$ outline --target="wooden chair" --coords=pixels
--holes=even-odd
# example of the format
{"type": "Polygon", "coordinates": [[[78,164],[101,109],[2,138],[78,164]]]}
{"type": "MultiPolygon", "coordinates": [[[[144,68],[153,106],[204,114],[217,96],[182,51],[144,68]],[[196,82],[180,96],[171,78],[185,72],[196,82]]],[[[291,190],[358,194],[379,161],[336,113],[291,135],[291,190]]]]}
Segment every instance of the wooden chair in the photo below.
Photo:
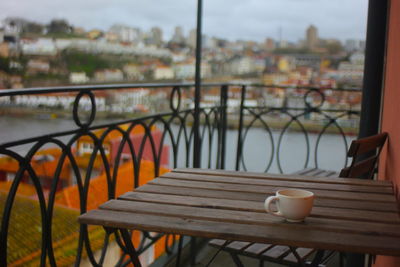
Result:
{"type": "Polygon", "coordinates": [[[347,156],[353,158],[350,166],[342,169],[340,173],[339,177],[347,178],[351,177],[358,178],[363,178],[372,179],[376,171],[376,164],[379,156],[389,134],[383,133],[368,137],[359,139],[352,142],[348,152],[347,156]]]}
{"type": "MultiPolygon", "coordinates": [[[[330,251],[320,251],[310,248],[292,248],[277,245],[223,240],[215,239],[209,242],[210,245],[218,249],[228,252],[237,266],[242,267],[244,266],[238,256],[241,255],[258,259],[260,262],[260,267],[264,266],[264,261],[277,263],[289,266],[314,266],[316,262],[321,263],[317,266],[323,266],[333,256],[334,252],[330,251]],[[316,255],[315,262],[306,260],[313,254],[316,255]]],[[[381,151],[389,134],[385,133],[380,134],[352,141],[347,156],[352,158],[351,165],[342,169],[339,175],[339,177],[346,178],[354,177],[357,178],[372,178],[376,169],[376,164],[381,151]]],[[[299,171],[293,174],[312,176],[338,177],[337,172],[323,170],[315,168],[310,168],[299,171]]],[[[340,265],[343,266],[343,255],[341,252],[340,257],[340,265]]]]}

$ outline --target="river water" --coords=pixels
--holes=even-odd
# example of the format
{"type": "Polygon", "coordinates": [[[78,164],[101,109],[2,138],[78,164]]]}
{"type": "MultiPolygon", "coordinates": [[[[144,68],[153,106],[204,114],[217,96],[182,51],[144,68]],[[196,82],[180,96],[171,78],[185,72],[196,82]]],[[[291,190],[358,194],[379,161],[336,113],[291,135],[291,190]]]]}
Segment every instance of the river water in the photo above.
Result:
{"type": "MultiPolygon", "coordinates": [[[[283,173],[290,173],[306,167],[315,167],[315,150],[318,134],[308,134],[308,139],[310,150],[307,165],[307,140],[304,134],[297,132],[288,132],[283,135],[280,147],[278,152],[278,142],[281,132],[277,131],[272,132],[272,140],[266,131],[260,128],[254,128],[249,131],[244,142],[243,149],[243,162],[247,171],[264,172],[269,164],[268,172],[275,173],[279,173],[282,169],[283,173]],[[278,165],[278,153],[281,166],[281,170],[278,165]],[[270,164],[271,157],[273,158],[270,164]]],[[[59,132],[78,128],[72,120],[64,119],[40,119],[7,117],[3,116],[0,119],[0,144],[31,137],[44,135],[50,133],[59,132]]],[[[347,149],[343,137],[336,134],[324,134],[321,138],[317,149],[318,167],[324,169],[338,171],[345,165],[345,154],[347,149]]],[[[237,142],[238,135],[237,130],[228,130],[226,144],[226,169],[235,169],[237,142]]],[[[208,140],[205,140],[202,149],[202,167],[208,167],[208,140]]],[[[178,152],[179,155],[177,167],[185,167],[186,163],[184,156],[187,150],[181,145],[178,152]]],[[[17,151],[28,151],[30,144],[12,148],[17,151]]],[[[354,137],[346,137],[347,146],[354,137]]],[[[71,137],[63,137],[60,139],[67,141],[71,137]]],[[[214,159],[213,155],[211,167],[215,167],[214,159]]],[[[173,125],[173,131],[177,133],[177,127],[173,125]]],[[[216,145],[216,135],[212,144],[216,145]]],[[[172,149],[170,149],[170,159],[172,159],[172,149]]],[[[241,169],[244,169],[243,164],[241,164],[241,169]]]]}

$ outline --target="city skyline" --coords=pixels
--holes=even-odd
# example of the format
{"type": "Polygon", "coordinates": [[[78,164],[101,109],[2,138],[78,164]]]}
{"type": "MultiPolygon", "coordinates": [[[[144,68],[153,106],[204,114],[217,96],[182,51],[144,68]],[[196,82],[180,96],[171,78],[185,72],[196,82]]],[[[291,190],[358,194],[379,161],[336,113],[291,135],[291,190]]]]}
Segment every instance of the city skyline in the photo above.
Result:
{"type": "MultiPolygon", "coordinates": [[[[304,38],[304,31],[311,23],[317,27],[321,38],[336,38],[342,41],[349,39],[365,39],[368,0],[336,1],[324,1],[309,0],[295,1],[291,0],[269,1],[265,3],[261,0],[255,0],[244,3],[234,0],[228,6],[220,0],[215,1],[204,1],[203,33],[209,36],[214,36],[232,40],[248,40],[263,41],[268,37],[296,42],[304,38]]],[[[84,28],[88,30],[96,28],[107,31],[114,24],[122,24],[133,27],[137,27],[147,31],[156,26],[160,27],[163,31],[165,39],[170,39],[176,26],[182,26],[185,35],[189,34],[190,29],[195,29],[196,1],[190,2],[182,0],[152,1],[144,3],[137,1],[128,2],[121,0],[110,2],[101,0],[80,2],[73,0],[67,3],[57,1],[39,0],[33,1],[21,0],[17,2],[9,0],[0,2],[0,7],[3,11],[0,16],[0,20],[9,17],[21,17],[41,23],[47,23],[56,18],[65,19],[74,26],[84,28]],[[38,4],[46,8],[37,9],[38,4]]]]}

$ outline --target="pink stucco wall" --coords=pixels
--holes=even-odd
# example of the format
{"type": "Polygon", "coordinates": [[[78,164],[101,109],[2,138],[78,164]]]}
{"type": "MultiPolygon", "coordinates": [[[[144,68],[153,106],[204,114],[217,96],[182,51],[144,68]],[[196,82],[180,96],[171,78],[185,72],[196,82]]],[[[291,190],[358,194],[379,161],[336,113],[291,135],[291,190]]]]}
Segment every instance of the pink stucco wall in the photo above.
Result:
{"type": "MultiPolygon", "coordinates": [[[[389,140],[386,149],[382,152],[379,171],[379,179],[390,180],[394,182],[397,198],[400,202],[400,115],[400,30],[400,0],[391,0],[390,3],[387,53],[385,71],[382,121],[382,131],[389,132],[389,140]]],[[[374,266],[379,267],[393,267],[400,266],[400,258],[378,256],[374,266]]]]}

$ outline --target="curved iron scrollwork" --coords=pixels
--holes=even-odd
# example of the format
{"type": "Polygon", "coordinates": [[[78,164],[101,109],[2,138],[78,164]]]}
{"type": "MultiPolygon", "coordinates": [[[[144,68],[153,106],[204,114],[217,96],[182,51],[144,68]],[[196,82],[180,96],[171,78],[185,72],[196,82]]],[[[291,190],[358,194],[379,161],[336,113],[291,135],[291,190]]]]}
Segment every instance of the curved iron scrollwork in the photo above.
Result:
{"type": "MultiPolygon", "coordinates": [[[[182,96],[185,90],[186,104],[191,98],[189,94],[193,85],[163,85],[131,85],[113,86],[53,88],[14,90],[7,93],[1,92],[0,97],[9,95],[48,94],[76,93],[72,105],[71,116],[78,128],[5,143],[0,145],[0,155],[17,164],[16,173],[4,203],[3,211],[0,210],[1,222],[0,245],[0,265],[5,266],[10,262],[10,253],[7,249],[13,208],[16,204],[17,192],[23,183],[28,182],[33,185],[38,203],[41,223],[40,230],[41,234],[37,241],[41,243],[40,257],[37,261],[39,265],[44,266],[48,263],[52,266],[58,266],[60,260],[56,254],[54,245],[57,240],[58,233],[54,233],[54,221],[59,188],[64,182],[65,166],[69,166],[72,182],[76,189],[78,215],[84,213],[92,207],[93,195],[93,183],[100,174],[105,178],[101,188],[106,192],[105,200],[112,199],[121,193],[118,188],[123,170],[126,174],[126,164],[130,164],[131,187],[125,190],[129,191],[144,183],[142,173],[150,173],[151,177],[157,177],[163,169],[181,167],[190,167],[192,158],[193,134],[192,124],[194,115],[191,106],[184,107],[182,96]],[[170,90],[170,109],[153,115],[102,124],[93,126],[97,110],[96,95],[98,91],[125,89],[135,90],[140,88],[170,90]],[[58,152],[56,159],[46,159],[44,155],[42,161],[54,161],[51,173],[42,173],[38,170],[36,158],[43,154],[42,150],[50,146],[58,152]],[[31,146],[26,154],[16,149],[20,145],[31,146]],[[118,140],[111,154],[109,141],[114,138],[118,140]],[[50,177],[50,184],[45,188],[44,181],[50,177]],[[171,156],[168,166],[164,158],[171,156]],[[88,114],[86,121],[81,115],[88,114]]],[[[125,248],[118,233],[105,230],[101,235],[101,246],[94,245],[89,226],[75,224],[79,229],[75,243],[75,265],[79,265],[85,254],[92,265],[98,266],[104,263],[108,246],[113,239],[124,252],[125,248]],[[100,256],[95,258],[95,251],[100,248],[100,256]]],[[[221,145],[213,141],[220,128],[219,121],[220,109],[218,107],[200,109],[203,120],[201,132],[201,142],[208,142],[207,151],[204,155],[204,162],[209,168],[217,166],[212,164],[221,152],[215,146],[221,145]]],[[[161,239],[164,235],[141,232],[139,236],[138,252],[142,253],[161,239]]],[[[170,245],[177,239],[173,234],[164,240],[166,253],[170,254],[174,251],[170,245]]],[[[122,266],[127,265],[126,253],[123,253],[118,264],[122,266]]],[[[156,109],[163,107],[162,103],[156,109]]]]}
{"type": "MultiPolygon", "coordinates": [[[[127,84],[72,87],[41,88],[18,90],[1,90],[0,97],[14,96],[58,94],[75,94],[71,104],[71,116],[77,128],[0,144],[0,156],[7,159],[15,171],[9,190],[0,206],[1,225],[0,240],[0,265],[5,266],[12,261],[10,251],[7,246],[18,200],[17,191],[27,182],[34,188],[36,210],[41,226],[30,225],[38,234],[37,240],[40,244],[37,265],[59,266],[62,259],[56,252],[60,235],[55,225],[61,197],[58,190],[67,184],[74,187],[76,216],[94,208],[93,204],[100,195],[93,191],[96,184],[106,193],[101,200],[113,199],[121,194],[120,184],[128,186],[124,191],[129,191],[172,168],[193,166],[193,155],[194,133],[193,84],[127,84]],[[153,105],[155,114],[96,124],[95,119],[101,114],[99,92],[115,92],[142,89],[165,92],[153,105]],[[54,150],[48,155],[44,151],[49,147],[54,150]],[[130,177],[129,183],[123,180],[122,176],[130,177]],[[22,145],[27,148],[23,151],[18,149],[22,145]]],[[[268,97],[258,98],[260,105],[246,105],[246,93],[252,88],[242,85],[203,84],[203,92],[207,97],[202,103],[199,116],[201,122],[198,141],[201,145],[202,168],[232,168],[250,170],[246,163],[249,156],[244,150],[254,127],[261,129],[266,135],[267,147],[257,147],[265,153],[263,172],[268,172],[276,163],[279,172],[286,172],[283,155],[284,138],[294,129],[305,138],[304,167],[309,167],[312,161],[317,168],[322,139],[333,126],[342,137],[346,148],[348,144],[340,119],[358,115],[358,111],[325,107],[327,98],[323,90],[315,88],[301,88],[301,97],[297,91],[294,100],[303,99],[300,106],[291,107],[289,97],[284,98],[280,106],[269,106],[268,97]],[[322,123],[312,145],[307,121],[314,116],[322,123]],[[234,99],[240,102],[240,106],[229,106],[228,98],[230,90],[239,90],[241,96],[234,99]],[[236,149],[237,155],[235,160],[227,151],[227,147],[236,149]],[[272,125],[271,118],[280,123],[280,132],[272,125]],[[228,137],[238,139],[236,146],[233,141],[227,144],[228,137]],[[235,128],[229,130],[228,125],[235,128]]],[[[127,265],[126,251],[120,235],[116,232],[79,225],[74,221],[77,232],[72,240],[74,263],[78,267],[84,256],[96,267],[105,263],[107,249],[113,241],[123,250],[118,265],[127,265]],[[94,255],[99,250],[99,257],[94,255]]],[[[137,242],[138,252],[143,253],[157,242],[164,242],[167,255],[173,253],[172,243],[182,246],[182,238],[171,235],[162,240],[163,235],[144,232],[133,232],[132,236],[137,242]]],[[[255,86],[260,94],[268,87],[255,86]]],[[[281,88],[286,93],[292,88],[281,88]]],[[[151,99],[151,93],[146,98],[151,99]]]]}
{"type": "Polygon", "coordinates": [[[73,119],[76,124],[77,125],[82,128],[85,128],[91,125],[95,118],[96,112],[96,103],[95,98],[92,92],[86,90],[84,91],[79,92],[75,99],[73,106],[73,119]],[[84,95],[87,95],[89,98],[91,103],[90,114],[88,121],[82,123],[81,119],[79,117],[79,102],[84,95]]]}
{"type": "Polygon", "coordinates": [[[177,113],[181,108],[181,88],[178,86],[174,86],[171,92],[170,99],[170,108],[173,112],[177,113]]]}
{"type": "Polygon", "coordinates": [[[311,110],[316,111],[320,108],[322,107],[325,102],[325,97],[324,93],[320,90],[315,88],[310,88],[312,89],[307,90],[305,94],[304,95],[304,103],[307,109],[307,110],[311,110]],[[311,96],[312,94],[316,94],[320,99],[318,104],[318,102],[315,103],[315,101],[310,101],[312,98],[313,100],[316,98],[311,96]]]}
{"type": "MultiPolygon", "coordinates": [[[[250,170],[245,163],[252,154],[243,152],[247,142],[249,141],[248,134],[255,126],[258,122],[258,128],[263,129],[269,143],[269,147],[264,150],[264,154],[265,164],[262,171],[267,172],[273,172],[286,173],[296,171],[287,167],[293,166],[287,166],[290,162],[287,155],[282,158],[284,141],[286,136],[295,134],[299,142],[304,144],[304,149],[301,150],[303,154],[292,153],[297,163],[303,162],[302,166],[297,166],[298,170],[302,168],[317,168],[321,167],[320,160],[321,158],[319,153],[321,149],[323,137],[333,133],[341,138],[343,145],[342,154],[333,155],[342,158],[344,166],[348,165],[346,154],[349,142],[358,131],[358,126],[352,127],[353,135],[346,133],[340,122],[346,118],[359,118],[360,111],[356,109],[343,108],[341,102],[346,103],[345,96],[339,96],[339,99],[333,99],[338,105],[328,105],[327,100],[326,89],[299,87],[301,88],[276,87],[275,90],[284,90],[284,97],[280,97],[282,103],[277,106],[269,106],[266,97],[260,99],[261,105],[253,106],[246,106],[244,96],[246,95],[242,93],[242,103],[239,119],[238,149],[236,169],[250,170]],[[289,90],[297,90],[290,96],[289,90]],[[301,90],[301,98],[298,96],[301,90]]],[[[335,91],[339,94],[361,95],[361,91],[356,89],[335,91]]],[[[271,88],[266,86],[257,86],[258,91],[271,88]]],[[[297,152],[300,145],[296,144],[291,150],[297,152]]],[[[243,88],[243,92],[248,91],[250,88],[243,88]]]]}

